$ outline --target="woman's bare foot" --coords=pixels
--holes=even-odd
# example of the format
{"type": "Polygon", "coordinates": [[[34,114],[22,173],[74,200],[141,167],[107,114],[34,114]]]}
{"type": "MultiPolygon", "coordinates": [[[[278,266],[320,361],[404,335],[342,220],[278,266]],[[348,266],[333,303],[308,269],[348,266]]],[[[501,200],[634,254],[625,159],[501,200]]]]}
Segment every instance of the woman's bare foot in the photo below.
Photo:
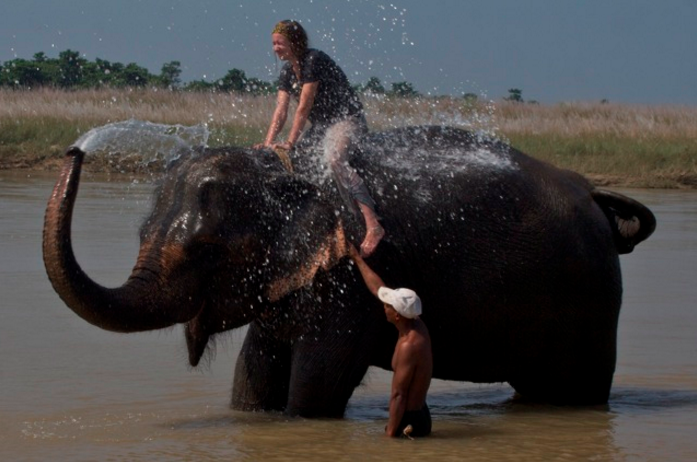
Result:
{"type": "Polygon", "coordinates": [[[377,226],[369,227],[367,230],[364,240],[361,244],[360,248],[361,252],[361,257],[366,258],[370,256],[374,252],[383,236],[386,234],[382,226],[378,224],[377,226]]]}

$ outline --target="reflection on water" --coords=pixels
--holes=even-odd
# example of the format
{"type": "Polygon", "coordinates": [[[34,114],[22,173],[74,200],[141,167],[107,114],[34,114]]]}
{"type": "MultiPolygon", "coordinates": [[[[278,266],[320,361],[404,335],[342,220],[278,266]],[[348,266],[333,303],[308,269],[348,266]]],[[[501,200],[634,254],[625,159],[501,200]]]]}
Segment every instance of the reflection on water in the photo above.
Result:
{"type": "MultiPolygon", "coordinates": [[[[244,331],[233,332],[218,345],[216,358],[206,367],[190,371],[180,326],[159,332],[126,335],[104,332],[82,321],[64,306],[52,290],[44,273],[40,244],[44,207],[56,176],[0,173],[0,287],[3,321],[0,325],[0,340],[4,354],[0,377],[0,455],[3,460],[370,460],[377,459],[430,460],[697,460],[697,353],[695,344],[697,284],[697,192],[683,191],[624,191],[651,207],[658,219],[658,231],[632,254],[622,257],[626,296],[620,321],[618,368],[609,405],[582,409],[511,403],[511,389],[504,384],[480,385],[435,381],[428,401],[434,418],[434,432],[431,438],[416,441],[388,440],[381,435],[386,423],[390,373],[372,368],[350,403],[344,420],[307,420],[271,413],[243,413],[229,410],[232,370],[244,331]]],[[[78,197],[73,228],[77,259],[96,280],[110,286],[120,285],[129,274],[138,249],[137,229],[149,206],[150,184],[105,182],[88,175],[78,197]]]]}

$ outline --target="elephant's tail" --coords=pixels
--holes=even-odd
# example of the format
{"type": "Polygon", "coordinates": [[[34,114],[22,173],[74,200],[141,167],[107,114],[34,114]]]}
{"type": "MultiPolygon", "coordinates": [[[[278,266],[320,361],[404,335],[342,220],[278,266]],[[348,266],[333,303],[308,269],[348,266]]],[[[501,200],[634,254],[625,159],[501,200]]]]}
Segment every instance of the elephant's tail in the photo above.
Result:
{"type": "Polygon", "coordinates": [[[615,192],[595,188],[591,193],[591,196],[604,212],[609,221],[613,231],[613,235],[618,254],[627,254],[632,252],[635,246],[649,237],[654,231],[656,227],[656,220],[654,215],[646,206],[635,200],[615,192]]]}

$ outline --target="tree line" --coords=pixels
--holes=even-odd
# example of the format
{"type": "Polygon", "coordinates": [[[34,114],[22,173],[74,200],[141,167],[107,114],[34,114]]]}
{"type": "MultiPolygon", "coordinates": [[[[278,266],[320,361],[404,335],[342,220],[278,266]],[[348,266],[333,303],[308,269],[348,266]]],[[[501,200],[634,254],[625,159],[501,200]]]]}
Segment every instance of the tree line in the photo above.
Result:
{"type": "MultiPolygon", "coordinates": [[[[237,69],[231,69],[221,78],[212,82],[204,80],[196,80],[186,83],[181,80],[181,62],[173,61],[164,64],[159,74],[153,74],[146,68],[134,63],[125,64],[97,58],[93,61],[87,60],[79,52],[68,49],[59,53],[58,58],[50,58],[43,52],[36,53],[31,60],[19,58],[0,63],[0,88],[29,89],[46,87],[65,89],[122,88],[158,88],[189,91],[215,91],[241,93],[260,95],[275,93],[277,89],[276,82],[269,82],[253,77],[247,77],[244,71],[237,69]]],[[[402,97],[414,97],[419,95],[410,82],[393,82],[390,89],[385,88],[379,78],[371,77],[366,84],[354,86],[358,91],[377,95],[381,94],[402,97]]]]}

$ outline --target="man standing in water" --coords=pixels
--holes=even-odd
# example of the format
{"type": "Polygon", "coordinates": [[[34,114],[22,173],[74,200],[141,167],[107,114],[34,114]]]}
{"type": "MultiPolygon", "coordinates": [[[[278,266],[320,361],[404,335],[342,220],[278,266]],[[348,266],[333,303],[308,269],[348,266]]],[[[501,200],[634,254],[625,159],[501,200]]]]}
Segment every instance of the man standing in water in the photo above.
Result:
{"type": "Polygon", "coordinates": [[[350,245],[350,256],[357,266],[369,290],[384,303],[384,309],[387,320],[397,328],[399,335],[392,360],[393,377],[391,389],[388,424],[386,428],[386,435],[392,437],[403,435],[408,437],[429,435],[431,431],[431,417],[426,401],[426,395],[431,382],[433,364],[430,337],[427,327],[419,317],[421,313],[421,301],[413,290],[402,288],[395,290],[385,287],[381,278],[368,266],[354,247],[350,245]]]}

